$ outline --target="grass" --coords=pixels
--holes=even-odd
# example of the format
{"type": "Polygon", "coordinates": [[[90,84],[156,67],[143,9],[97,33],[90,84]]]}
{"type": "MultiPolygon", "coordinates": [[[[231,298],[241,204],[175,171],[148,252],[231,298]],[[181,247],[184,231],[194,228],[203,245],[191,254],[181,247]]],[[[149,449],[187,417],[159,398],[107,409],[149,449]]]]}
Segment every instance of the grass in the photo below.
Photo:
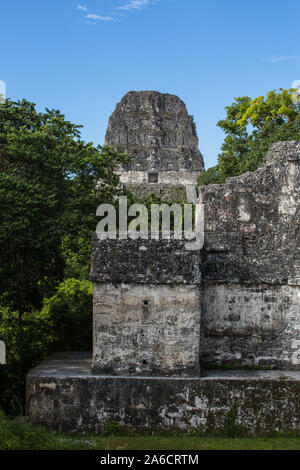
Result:
{"type": "Polygon", "coordinates": [[[86,450],[93,448],[91,444],[87,439],[79,438],[73,438],[65,437],[54,432],[50,432],[45,429],[23,421],[24,420],[18,418],[14,419],[8,419],[0,410],[0,451],[3,450],[86,450]]]}
{"type": "Polygon", "coordinates": [[[98,437],[95,438],[95,449],[108,450],[175,450],[300,450],[300,438],[233,438],[200,437],[194,436],[172,436],[168,437],[156,435],[154,436],[126,437],[117,436],[109,438],[109,437],[104,438],[98,437]]]}
{"type": "Polygon", "coordinates": [[[165,433],[159,433],[152,435],[147,434],[143,435],[122,432],[122,435],[108,435],[118,430],[108,429],[101,435],[71,436],[48,431],[43,428],[35,426],[20,419],[9,419],[0,412],[0,450],[115,450],[123,451],[138,450],[300,450],[300,437],[263,437],[243,438],[203,437],[188,434],[176,435],[165,433]]]}

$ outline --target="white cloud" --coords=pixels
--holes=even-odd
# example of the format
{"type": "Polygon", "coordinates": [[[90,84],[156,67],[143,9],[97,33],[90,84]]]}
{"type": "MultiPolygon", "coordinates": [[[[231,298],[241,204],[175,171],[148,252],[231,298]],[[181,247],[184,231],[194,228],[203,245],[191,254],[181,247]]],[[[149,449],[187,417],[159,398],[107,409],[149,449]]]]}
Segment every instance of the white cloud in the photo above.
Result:
{"type": "Polygon", "coordinates": [[[86,15],[87,20],[88,19],[91,19],[103,21],[113,21],[114,19],[113,17],[109,16],[102,16],[95,14],[90,14],[86,15]]]}
{"type": "Polygon", "coordinates": [[[287,61],[299,61],[300,59],[300,55],[290,56],[286,55],[288,56],[281,56],[273,57],[268,60],[268,62],[273,63],[277,63],[287,61]]]}
{"type": "Polygon", "coordinates": [[[149,4],[149,0],[131,0],[131,1],[123,6],[118,7],[119,10],[126,10],[126,11],[134,9],[140,10],[141,9],[145,6],[149,4]]]}
{"type": "MultiPolygon", "coordinates": [[[[85,21],[85,24],[96,24],[95,21],[105,21],[107,22],[112,21],[116,21],[115,16],[122,15],[127,11],[134,10],[140,10],[154,1],[152,0],[129,0],[122,6],[116,7],[113,13],[109,13],[114,16],[108,16],[91,13],[85,15],[86,20],[92,20],[90,21],[85,21]],[[119,13],[115,10],[120,10],[124,12],[124,13],[119,13]]],[[[88,12],[88,8],[84,5],[78,4],[76,9],[84,12],[88,12]]]]}
{"type": "Polygon", "coordinates": [[[85,6],[78,4],[77,7],[78,10],[87,11],[88,11],[88,8],[85,6]]]}

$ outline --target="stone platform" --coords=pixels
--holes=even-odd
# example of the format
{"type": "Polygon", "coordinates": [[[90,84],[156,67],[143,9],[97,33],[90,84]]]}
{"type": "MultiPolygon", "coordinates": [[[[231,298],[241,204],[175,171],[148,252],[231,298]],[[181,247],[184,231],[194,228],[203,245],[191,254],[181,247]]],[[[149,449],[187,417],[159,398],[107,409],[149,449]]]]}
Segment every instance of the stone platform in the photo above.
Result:
{"type": "Polygon", "coordinates": [[[274,432],[300,432],[300,371],[247,371],[243,370],[229,371],[212,370],[203,372],[202,377],[156,377],[100,376],[91,374],[92,353],[59,353],[52,356],[30,372],[27,377],[27,414],[34,423],[65,432],[81,433],[88,432],[99,433],[107,423],[114,420],[126,427],[135,429],[170,430],[175,428],[183,430],[197,430],[201,432],[223,432],[228,422],[240,426],[249,433],[274,434],[274,432]]]}

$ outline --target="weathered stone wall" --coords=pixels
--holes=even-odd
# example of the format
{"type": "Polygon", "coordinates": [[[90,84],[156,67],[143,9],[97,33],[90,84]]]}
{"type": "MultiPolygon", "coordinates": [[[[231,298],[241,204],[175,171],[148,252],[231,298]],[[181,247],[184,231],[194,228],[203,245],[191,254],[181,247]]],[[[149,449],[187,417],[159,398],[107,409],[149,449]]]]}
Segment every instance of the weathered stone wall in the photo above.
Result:
{"type": "Polygon", "coordinates": [[[123,240],[119,239],[115,240],[101,240],[94,233],[92,243],[92,263],[91,267],[90,280],[94,282],[120,284],[140,283],[143,284],[201,284],[200,252],[196,251],[187,251],[185,247],[186,240],[177,240],[173,238],[162,240],[123,240]]]}
{"type": "Polygon", "coordinates": [[[299,199],[300,177],[299,167],[300,157],[300,143],[294,142],[282,142],[273,145],[268,154],[262,167],[251,173],[246,173],[239,177],[228,178],[225,185],[211,185],[203,187],[203,201],[205,205],[205,244],[202,254],[203,263],[202,270],[205,281],[257,283],[264,283],[276,285],[299,285],[300,249],[300,212],[299,199]]]}
{"type": "Polygon", "coordinates": [[[105,144],[115,147],[118,151],[127,153],[131,158],[131,162],[121,168],[121,181],[126,184],[156,183],[161,184],[195,184],[196,178],[200,175],[204,168],[203,160],[198,148],[198,140],[195,125],[192,117],[188,115],[185,104],[176,96],[168,94],[164,94],[153,91],[145,91],[141,92],[130,92],[126,94],[117,106],[109,121],[105,139],[105,144]]]}
{"type": "Polygon", "coordinates": [[[201,189],[201,199],[205,205],[205,243],[202,251],[188,251],[181,240],[98,240],[95,234],[93,241],[91,279],[94,283],[94,344],[93,361],[86,355],[63,354],[52,358],[32,371],[27,378],[27,413],[34,423],[69,432],[98,432],[113,419],[125,427],[156,430],[163,429],[194,429],[200,432],[221,433],[239,427],[250,434],[269,434],[300,431],[300,313],[299,172],[300,142],[276,143],[270,151],[263,166],[255,172],[229,179],[224,185],[212,185],[201,189]],[[202,365],[275,367],[282,369],[299,369],[295,371],[215,371],[203,371],[200,378],[199,354],[202,365]]]}
{"type": "Polygon", "coordinates": [[[169,203],[177,202],[182,203],[187,203],[187,197],[186,186],[179,185],[161,184],[126,184],[126,188],[140,198],[148,197],[150,194],[154,194],[160,197],[162,201],[165,201],[169,203]]]}
{"type": "MultiPolygon", "coordinates": [[[[138,313],[134,323],[140,324],[142,316],[140,283],[147,285],[150,299],[161,298],[164,314],[174,319],[178,313],[174,302],[163,302],[161,297],[162,285],[195,285],[199,289],[201,318],[201,338],[188,334],[184,329],[175,333],[187,339],[186,346],[194,352],[200,343],[201,361],[210,365],[252,366],[300,369],[300,275],[299,188],[300,184],[299,169],[300,144],[295,142],[283,142],[273,145],[262,167],[255,172],[228,179],[225,185],[212,185],[202,188],[201,197],[205,207],[205,243],[201,252],[187,251],[183,241],[157,241],[111,240],[98,242],[94,237],[91,279],[97,283],[127,284],[123,290],[130,299],[136,298],[135,308],[138,313]]],[[[149,350],[155,346],[152,340],[162,323],[154,309],[149,330],[149,350]]],[[[114,308],[121,325],[125,309],[121,301],[116,303],[114,308]]],[[[189,300],[190,290],[176,298],[177,305],[184,306],[184,294],[189,300]]],[[[161,359],[157,357],[157,363],[152,359],[153,371],[161,359]]],[[[132,339],[140,330],[131,331],[132,339]]],[[[191,312],[187,309],[185,314],[189,320],[191,312]]],[[[145,355],[146,343],[139,357],[145,355]]],[[[100,337],[95,347],[100,348],[100,337]]],[[[120,288],[115,291],[120,298],[120,288]]],[[[101,362],[98,356],[96,363],[101,362]]]]}
{"type": "Polygon", "coordinates": [[[51,357],[27,375],[27,413],[34,423],[65,432],[81,433],[92,432],[100,432],[113,420],[128,428],[151,430],[193,430],[204,433],[224,434],[239,429],[250,434],[273,434],[279,432],[294,432],[299,434],[300,428],[300,372],[268,371],[210,371],[200,378],[148,377],[118,377],[90,375],[90,362],[84,354],[67,353],[51,357]]]}
{"type": "Polygon", "coordinates": [[[279,368],[300,368],[300,230],[299,192],[300,180],[299,168],[300,144],[296,142],[282,142],[272,146],[262,167],[253,173],[247,173],[237,178],[229,178],[225,185],[211,185],[203,188],[203,198],[205,205],[205,244],[202,253],[202,274],[203,278],[202,299],[202,317],[201,360],[210,364],[275,366],[279,368]]]}
{"type": "Polygon", "coordinates": [[[170,375],[189,376],[200,375],[199,359],[200,313],[199,291],[196,285],[136,284],[125,284],[117,285],[96,283],[94,289],[94,341],[93,372],[117,375],[159,375],[166,376],[170,375]]]}
{"type": "Polygon", "coordinates": [[[141,184],[149,186],[149,189],[154,188],[158,185],[168,185],[174,186],[179,185],[183,186],[192,184],[196,184],[196,180],[199,175],[199,172],[178,170],[179,171],[157,171],[157,181],[152,183],[149,180],[149,172],[145,171],[121,171],[119,170],[115,173],[119,174],[121,180],[128,188],[128,185],[141,185],[141,184]]]}
{"type": "Polygon", "coordinates": [[[216,283],[203,286],[202,305],[201,360],[208,368],[216,364],[237,367],[243,365],[266,367],[274,366],[278,368],[299,368],[300,362],[300,291],[299,287],[286,285],[278,287],[266,284],[255,284],[251,285],[226,283],[222,284],[216,283]]]}
{"type": "Polygon", "coordinates": [[[200,375],[199,354],[201,309],[198,285],[201,281],[201,276],[198,252],[192,254],[185,250],[184,241],[171,239],[159,241],[151,240],[136,241],[132,240],[99,240],[95,234],[93,241],[93,248],[91,278],[94,282],[94,333],[93,372],[100,374],[125,375],[156,375],[189,376],[200,375]]]}

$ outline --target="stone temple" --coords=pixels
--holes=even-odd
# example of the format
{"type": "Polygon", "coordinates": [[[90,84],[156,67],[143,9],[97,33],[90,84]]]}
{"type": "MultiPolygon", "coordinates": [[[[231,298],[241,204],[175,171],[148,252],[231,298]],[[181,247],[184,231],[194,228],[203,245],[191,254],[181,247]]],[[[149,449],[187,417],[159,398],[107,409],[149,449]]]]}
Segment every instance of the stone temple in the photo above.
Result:
{"type": "MultiPolygon", "coordinates": [[[[204,432],[223,431],[227,417],[250,433],[295,432],[300,430],[300,249],[299,171],[300,142],[277,142],[271,147],[259,169],[227,180],[225,184],[204,186],[199,189],[204,210],[204,246],[199,250],[187,251],[184,240],[121,239],[105,240],[93,235],[91,280],[94,284],[94,340],[93,353],[61,353],[53,356],[27,375],[27,413],[34,422],[53,428],[72,432],[101,431],[108,421],[116,420],[125,427],[156,429],[194,429],[204,432]]],[[[191,197],[194,174],[203,168],[193,127],[178,98],[147,92],[127,94],[110,120],[107,133],[107,142],[125,146],[121,148],[136,156],[129,169],[124,169],[123,183],[131,182],[131,172],[140,172],[136,180],[146,185],[157,185],[168,172],[188,172],[188,158],[190,162],[190,176],[186,177],[187,199],[191,197]],[[175,103],[181,118],[172,113],[170,146],[168,150],[158,144],[163,134],[156,134],[160,105],[163,109],[160,123],[167,119],[168,100],[175,103]],[[174,140],[174,133],[182,117],[187,133],[174,140]],[[190,149],[186,161],[175,144],[180,141],[190,149]],[[164,158],[167,154],[176,160],[176,170],[164,165],[164,158]],[[158,173],[158,183],[148,182],[154,167],[158,173]],[[149,115],[155,116],[151,133],[149,127],[149,115]],[[132,107],[133,101],[137,115],[135,122],[132,107]],[[143,128],[141,115],[147,122],[143,128]],[[136,138],[136,155],[133,143],[136,138]]],[[[173,186],[179,182],[174,177],[173,186]]]]}
{"type": "Polygon", "coordinates": [[[127,153],[131,161],[119,171],[121,181],[130,189],[143,194],[150,192],[164,193],[168,187],[194,185],[197,178],[204,169],[203,159],[198,147],[198,139],[194,122],[192,117],[188,115],[184,102],[174,95],[160,93],[153,91],[146,91],[142,92],[128,92],[117,105],[109,120],[105,138],[105,144],[110,145],[119,151],[127,153]]]}

